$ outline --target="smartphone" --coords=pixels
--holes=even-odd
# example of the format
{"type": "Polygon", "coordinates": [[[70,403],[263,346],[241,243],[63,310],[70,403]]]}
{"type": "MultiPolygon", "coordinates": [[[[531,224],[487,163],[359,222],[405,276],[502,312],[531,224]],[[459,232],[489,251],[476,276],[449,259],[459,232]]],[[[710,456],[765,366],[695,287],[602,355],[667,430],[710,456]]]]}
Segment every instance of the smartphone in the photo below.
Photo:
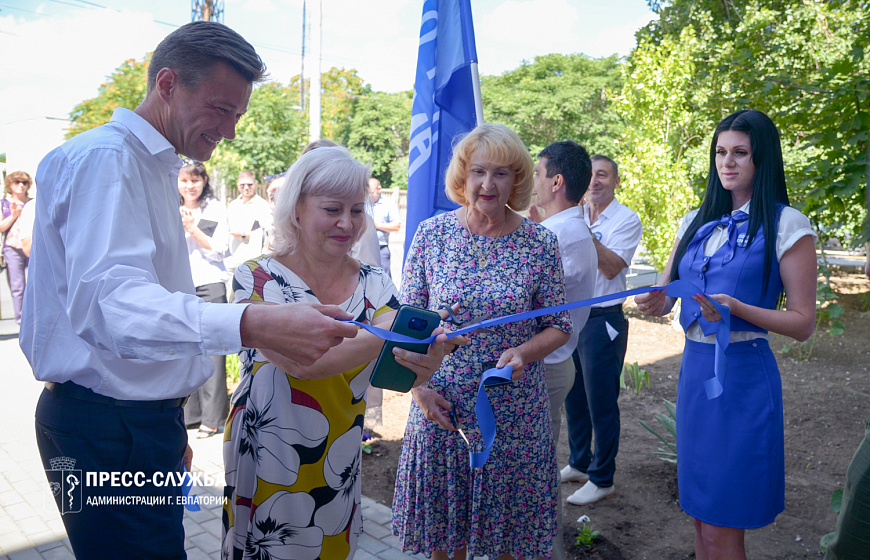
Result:
{"type": "MultiPolygon", "coordinates": [[[[392,350],[397,346],[413,352],[425,354],[428,349],[428,344],[398,343],[387,341],[383,346],[373,371],[370,381],[372,386],[378,387],[404,393],[410,390],[416,380],[416,374],[409,369],[397,363],[392,350]]],[[[397,312],[390,331],[420,339],[428,338],[434,329],[440,325],[441,318],[437,312],[406,305],[402,305],[397,312]]]]}

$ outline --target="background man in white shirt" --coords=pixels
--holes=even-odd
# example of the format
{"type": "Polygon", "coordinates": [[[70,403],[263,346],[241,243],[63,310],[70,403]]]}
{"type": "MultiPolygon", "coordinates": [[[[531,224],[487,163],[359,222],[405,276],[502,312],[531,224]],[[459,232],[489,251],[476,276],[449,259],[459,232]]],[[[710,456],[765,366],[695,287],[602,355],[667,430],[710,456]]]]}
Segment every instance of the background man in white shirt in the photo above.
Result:
{"type": "MultiPolygon", "coordinates": [[[[585,485],[568,497],[568,503],[579,505],[596,502],[614,493],[615,460],[618,450],[620,426],[618,402],[619,382],[627,346],[628,324],[622,310],[623,298],[594,305],[584,328],[580,333],[574,359],[578,374],[565,402],[570,448],[569,464],[561,471],[562,481],[587,481],[585,485]],[[594,454],[592,450],[593,431],[595,444],[594,454]]],[[[614,198],[620,182],[617,163],[605,156],[595,154],[592,158],[592,180],[585,197],[585,219],[591,230],[598,260],[593,297],[604,296],[626,290],[626,271],[642,236],[642,225],[637,215],[614,198]]]]}
{"type": "Polygon", "coordinates": [[[239,173],[237,185],[240,193],[236,199],[230,202],[227,209],[230,235],[229,251],[230,255],[223,261],[231,278],[237,266],[262,254],[266,232],[271,230],[272,216],[271,208],[268,202],[257,194],[257,186],[253,173],[248,170],[244,170],[239,173]]]}
{"type": "MultiPolygon", "coordinates": [[[[552,143],[537,155],[539,159],[535,168],[535,204],[531,208],[531,217],[555,233],[558,239],[565,279],[566,301],[572,302],[592,297],[598,260],[591,234],[584,219],[582,206],[578,206],[589,186],[591,175],[591,160],[585,148],[570,140],[552,143]]],[[[589,307],[571,310],[573,330],[568,342],[544,359],[554,441],[558,443],[561,421],[561,407],[574,383],[575,367],[572,357],[577,345],[578,337],[588,318],[589,307]]],[[[554,543],[552,560],[565,559],[562,531],[562,509],[560,497],[557,510],[557,522],[558,532],[554,543]]]]}
{"type": "Polygon", "coordinates": [[[380,256],[381,266],[391,278],[391,256],[389,246],[389,234],[398,232],[402,226],[398,208],[391,200],[385,198],[381,196],[382,187],[378,179],[372,177],[369,182],[372,204],[372,215],[377,234],[380,250],[380,256]]]}
{"type": "Polygon", "coordinates": [[[352,318],[337,307],[301,304],[277,305],[235,305],[207,303],[195,296],[180,214],[177,186],[180,154],[206,162],[221,139],[233,139],[237,122],[247,109],[253,82],[261,81],[266,69],[251,45],[223,24],[199,21],[180,27],[161,42],[151,57],[146,98],[134,112],[116,108],[112,122],[79,135],[49,153],[39,166],[35,229],[40,234],[32,239],[31,280],[26,290],[20,344],[38,380],[47,382],[36,411],[37,441],[49,481],[58,485],[57,503],[75,554],[79,560],[98,558],[184,558],[181,488],[161,483],[191,461],[181,406],[185,398],[212,375],[215,363],[205,354],[231,354],[245,347],[268,348],[299,364],[310,365],[344,337],[355,337],[358,328],[335,320],[352,318]],[[121,476],[128,484],[84,484],[90,473],[121,476]],[[57,476],[74,468],[85,480],[57,476]]]}

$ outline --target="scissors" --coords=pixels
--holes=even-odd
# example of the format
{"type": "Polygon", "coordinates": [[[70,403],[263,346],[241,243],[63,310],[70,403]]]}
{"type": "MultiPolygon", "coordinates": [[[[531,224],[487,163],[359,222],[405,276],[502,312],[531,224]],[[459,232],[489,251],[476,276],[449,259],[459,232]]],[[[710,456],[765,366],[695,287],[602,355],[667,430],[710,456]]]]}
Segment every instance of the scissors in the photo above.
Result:
{"type": "MultiPolygon", "coordinates": [[[[443,321],[461,329],[491,318],[492,313],[486,313],[473,315],[471,320],[463,323],[458,320],[450,306],[443,305],[439,308],[447,311],[449,317],[443,321]]],[[[469,332],[489,333],[490,335],[494,330],[484,327],[482,327],[469,332]]]]}
{"type": "Polygon", "coordinates": [[[463,431],[458,425],[458,420],[454,410],[448,412],[452,424],[454,428],[456,428],[468,447],[471,448],[470,443],[463,431]]]}

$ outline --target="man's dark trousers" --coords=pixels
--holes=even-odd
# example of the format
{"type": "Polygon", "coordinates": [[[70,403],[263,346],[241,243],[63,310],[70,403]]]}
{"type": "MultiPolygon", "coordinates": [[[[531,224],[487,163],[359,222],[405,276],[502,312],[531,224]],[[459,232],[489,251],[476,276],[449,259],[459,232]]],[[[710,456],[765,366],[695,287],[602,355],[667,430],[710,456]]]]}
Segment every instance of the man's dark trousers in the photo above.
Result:
{"type": "Polygon", "coordinates": [[[385,245],[380,247],[380,254],[381,266],[384,270],[389,278],[391,278],[391,255],[389,246],[385,245]]]}
{"type": "MultiPolygon", "coordinates": [[[[36,412],[37,441],[45,470],[52,469],[51,460],[62,457],[76,460],[73,468],[82,471],[81,511],[63,513],[62,518],[77,560],[112,558],[184,559],[183,505],[179,505],[180,486],[163,484],[167,474],[181,471],[187,438],[181,406],[163,409],[131,408],[96,403],[58,395],[46,388],[41,395],[36,412]],[[130,473],[129,478],[141,471],[140,481],[157,473],[158,484],[114,486],[108,481],[101,486],[88,485],[87,472],[106,473],[130,473]],[[98,505],[101,498],[105,501],[115,501],[116,505],[98,505]],[[163,505],[147,505],[149,500],[163,505]]],[[[60,510],[60,500],[65,497],[62,491],[55,496],[60,510]]]]}
{"type": "Polygon", "coordinates": [[[621,304],[604,308],[592,308],[586,324],[579,334],[577,350],[573,354],[577,373],[573,387],[566,397],[565,404],[570,450],[569,465],[578,470],[587,473],[591,482],[600,487],[612,487],[619,442],[620,419],[617,401],[620,389],[619,382],[627,346],[628,323],[623,314],[621,304]],[[616,331],[616,336],[612,340],[606,324],[616,331]],[[592,438],[594,432],[595,452],[592,452],[592,438]]]}

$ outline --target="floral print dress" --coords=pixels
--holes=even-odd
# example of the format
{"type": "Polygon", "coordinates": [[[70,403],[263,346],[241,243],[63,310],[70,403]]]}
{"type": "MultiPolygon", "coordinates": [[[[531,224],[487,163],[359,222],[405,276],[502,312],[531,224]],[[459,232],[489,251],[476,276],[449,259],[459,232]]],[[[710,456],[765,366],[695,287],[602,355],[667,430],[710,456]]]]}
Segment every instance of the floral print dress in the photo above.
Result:
{"type": "MultiPolygon", "coordinates": [[[[320,560],[352,558],[362,530],[360,472],[362,430],[371,368],[369,364],[323,379],[299,380],[276,368],[254,349],[241,351],[241,384],[233,395],[225,432],[224,453],[226,479],[222,545],[222,558],[320,560]]],[[[235,301],[248,300],[274,302],[318,302],[314,292],[297,275],[271,257],[261,257],[238,266],[234,278],[235,301]]],[[[381,270],[362,263],[356,291],[341,307],[358,321],[369,323],[376,317],[399,307],[394,284],[381,270]]]]}
{"type": "MultiPolygon", "coordinates": [[[[469,555],[495,557],[506,552],[516,557],[550,556],[554,537],[558,479],[543,361],[528,364],[520,381],[487,389],[496,420],[497,435],[486,466],[472,470],[469,465],[469,447],[458,433],[449,431],[426,419],[416,402],[412,403],[397,474],[392,525],[405,550],[430,556],[434,549],[451,552],[468,546],[469,555]]],[[[563,271],[555,234],[527,219],[515,231],[495,240],[478,235],[477,243],[485,254],[491,243],[497,244],[481,267],[469,234],[451,212],[421,223],[406,260],[401,298],[404,303],[433,310],[460,301],[459,319],[466,321],[484,314],[496,317],[565,303],[563,271]]],[[[567,312],[495,327],[493,333],[470,333],[471,344],[450,353],[428,384],[452,403],[460,424],[476,452],[483,446],[476,422],[475,403],[481,374],[495,363],[505,350],[523,343],[548,326],[571,332],[570,316],[567,312]]]]}

